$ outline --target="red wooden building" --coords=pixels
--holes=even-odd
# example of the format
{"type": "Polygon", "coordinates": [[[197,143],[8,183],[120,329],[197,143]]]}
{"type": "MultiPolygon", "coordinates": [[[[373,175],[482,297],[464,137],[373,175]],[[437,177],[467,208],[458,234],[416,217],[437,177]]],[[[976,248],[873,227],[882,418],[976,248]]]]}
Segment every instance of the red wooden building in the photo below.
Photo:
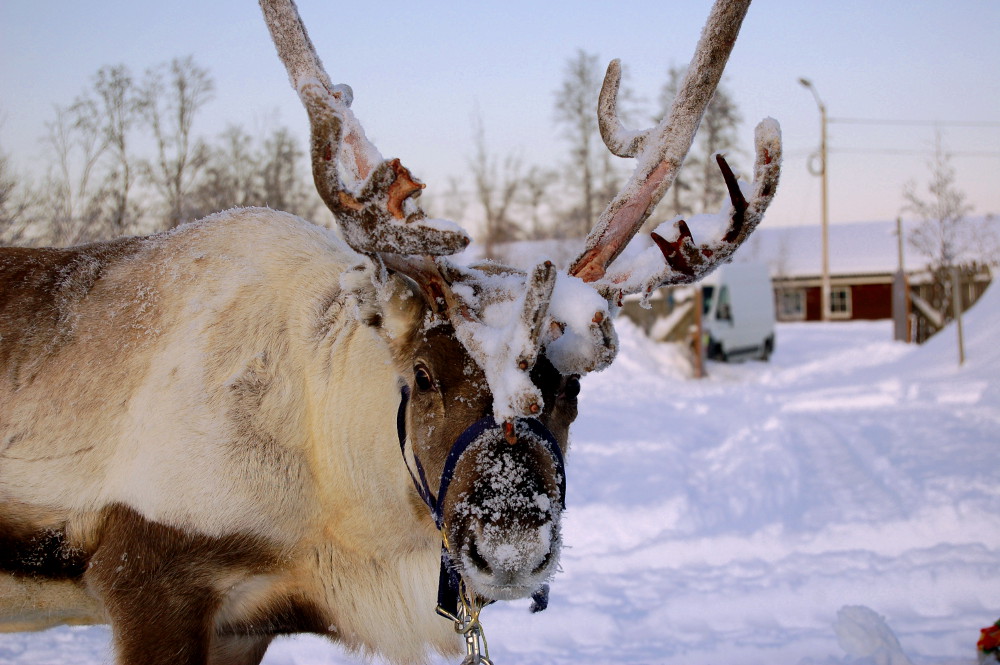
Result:
{"type": "MultiPolygon", "coordinates": [[[[831,289],[830,306],[832,320],[892,319],[892,287],[894,278],[900,267],[899,246],[895,221],[830,224],[829,230],[829,256],[831,289]]],[[[821,283],[821,233],[818,225],[758,229],[738,255],[738,260],[762,261],[770,266],[775,293],[777,318],[781,321],[821,321],[820,287],[821,283]]],[[[927,270],[928,260],[903,242],[903,266],[912,292],[919,294],[931,278],[927,270]]],[[[964,299],[967,306],[975,301],[989,283],[991,276],[987,269],[971,276],[964,299]]],[[[903,223],[904,236],[911,230],[913,223],[903,223]]]]}

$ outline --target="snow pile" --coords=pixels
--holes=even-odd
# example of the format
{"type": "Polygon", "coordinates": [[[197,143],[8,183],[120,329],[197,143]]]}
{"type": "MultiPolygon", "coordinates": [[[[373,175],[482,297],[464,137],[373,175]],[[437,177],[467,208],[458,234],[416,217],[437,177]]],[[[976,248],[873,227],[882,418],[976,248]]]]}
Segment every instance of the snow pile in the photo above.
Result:
{"type": "MultiPolygon", "coordinates": [[[[973,308],[963,316],[964,343],[968,360],[967,365],[962,372],[986,378],[1000,366],[1000,343],[998,343],[998,331],[1000,331],[1000,288],[995,283],[983,295],[973,308]]],[[[954,373],[958,358],[957,326],[953,322],[943,331],[932,338],[915,353],[915,363],[924,366],[925,375],[954,373]]]]}
{"type": "Polygon", "coordinates": [[[852,657],[870,659],[874,665],[912,665],[910,659],[903,653],[897,637],[886,624],[885,619],[866,606],[847,606],[838,611],[834,629],[841,647],[852,657]]]}
{"type": "MultiPolygon", "coordinates": [[[[684,665],[871,665],[881,658],[907,658],[916,665],[973,665],[979,629],[1000,619],[1000,487],[996,475],[997,433],[1000,429],[1000,288],[993,286],[965,318],[967,364],[959,369],[953,327],[921,348],[892,343],[890,322],[780,325],[772,363],[710,364],[708,380],[688,381],[668,346],[652,344],[633,327],[617,321],[621,350],[613,366],[585,379],[569,457],[567,510],[562,523],[562,570],[553,580],[548,611],[529,615],[527,600],[494,605],[482,612],[492,657],[498,665],[609,663],[684,665]]],[[[99,665],[110,661],[106,628],[58,628],[45,633],[0,635],[0,663],[99,665]]],[[[267,665],[348,664],[354,659],[318,637],[277,639],[264,661],[267,665]]]]}

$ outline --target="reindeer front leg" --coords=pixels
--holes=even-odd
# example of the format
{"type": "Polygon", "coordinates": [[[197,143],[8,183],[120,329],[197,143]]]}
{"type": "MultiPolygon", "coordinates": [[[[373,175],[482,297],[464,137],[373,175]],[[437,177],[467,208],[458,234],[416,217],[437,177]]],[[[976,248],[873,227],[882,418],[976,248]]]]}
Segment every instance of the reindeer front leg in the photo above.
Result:
{"type": "Polygon", "coordinates": [[[112,625],[118,665],[190,665],[259,663],[269,640],[262,636],[252,644],[228,644],[226,640],[214,645],[214,617],[222,601],[221,583],[225,578],[261,572],[268,566],[267,550],[258,539],[247,536],[208,537],[149,521],[129,507],[116,506],[107,510],[99,547],[92,558],[86,576],[89,585],[102,597],[112,625]]]}
{"type": "Polygon", "coordinates": [[[267,649],[273,639],[273,635],[216,635],[212,642],[208,663],[212,665],[258,665],[263,659],[267,649]]]}

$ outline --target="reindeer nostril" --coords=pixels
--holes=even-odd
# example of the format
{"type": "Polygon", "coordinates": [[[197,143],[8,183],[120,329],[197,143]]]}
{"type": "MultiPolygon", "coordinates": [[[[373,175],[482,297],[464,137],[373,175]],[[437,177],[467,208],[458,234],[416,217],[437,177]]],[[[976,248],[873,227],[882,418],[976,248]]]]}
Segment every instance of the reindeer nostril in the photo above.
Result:
{"type": "Polygon", "coordinates": [[[516,534],[507,533],[503,538],[492,537],[480,533],[468,539],[467,543],[463,548],[464,559],[468,568],[486,576],[513,580],[524,576],[544,574],[551,565],[557,555],[558,549],[552,549],[549,537],[541,532],[532,537],[522,531],[516,534]]]}
{"type": "Polygon", "coordinates": [[[471,539],[467,548],[467,554],[470,561],[485,574],[492,575],[493,571],[492,567],[486,559],[481,555],[474,539],[471,539]]]}
{"type": "Polygon", "coordinates": [[[553,554],[551,549],[544,555],[539,564],[532,572],[533,576],[539,574],[544,571],[549,564],[551,560],[553,554]]]}

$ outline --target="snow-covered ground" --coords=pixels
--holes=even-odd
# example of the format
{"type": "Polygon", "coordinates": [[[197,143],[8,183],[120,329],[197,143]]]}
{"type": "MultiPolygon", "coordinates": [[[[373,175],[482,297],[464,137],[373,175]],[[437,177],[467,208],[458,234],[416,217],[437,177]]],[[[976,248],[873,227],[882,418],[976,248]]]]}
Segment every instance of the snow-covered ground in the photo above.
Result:
{"type": "MultiPolygon", "coordinates": [[[[623,352],[609,371],[586,378],[569,460],[569,489],[562,571],[553,583],[549,610],[530,616],[525,602],[492,606],[483,615],[494,661],[500,665],[607,663],[713,665],[973,664],[979,630],[1000,618],[1000,287],[994,286],[965,318],[967,363],[959,369],[953,329],[920,348],[893,343],[888,322],[781,325],[772,362],[709,366],[708,380],[685,380],[676,355],[619,321],[623,352]]],[[[88,665],[111,662],[104,628],[62,628],[34,635],[0,635],[0,663],[88,665]]],[[[264,661],[270,665],[298,665],[354,662],[335,646],[315,637],[277,640],[264,661]]]]}

